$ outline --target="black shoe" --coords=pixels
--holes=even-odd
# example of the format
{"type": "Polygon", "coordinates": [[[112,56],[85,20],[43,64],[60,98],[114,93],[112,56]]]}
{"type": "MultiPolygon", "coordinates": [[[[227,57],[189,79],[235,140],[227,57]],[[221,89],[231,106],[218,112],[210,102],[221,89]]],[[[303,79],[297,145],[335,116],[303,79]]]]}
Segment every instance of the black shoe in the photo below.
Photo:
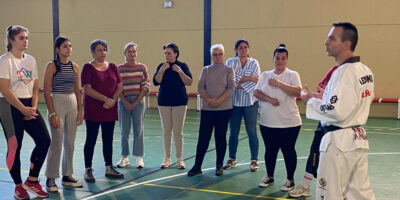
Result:
{"type": "Polygon", "coordinates": [[[124,177],[124,175],[117,171],[114,166],[106,166],[106,170],[105,175],[107,177],[121,179],[125,178],[124,177]]]}
{"type": "Polygon", "coordinates": [[[72,176],[63,176],[62,181],[62,185],[66,186],[75,187],[75,188],[79,187],[83,187],[83,183],[77,180],[72,176]]]}
{"type": "Polygon", "coordinates": [[[216,176],[222,176],[223,174],[223,167],[217,167],[215,173],[216,176]]]}
{"type": "Polygon", "coordinates": [[[86,168],[84,178],[85,181],[90,183],[94,183],[95,181],[95,179],[93,175],[93,169],[91,168],[86,168]]]}
{"type": "Polygon", "coordinates": [[[197,175],[202,174],[202,170],[198,168],[193,167],[187,174],[188,177],[197,175]]]}

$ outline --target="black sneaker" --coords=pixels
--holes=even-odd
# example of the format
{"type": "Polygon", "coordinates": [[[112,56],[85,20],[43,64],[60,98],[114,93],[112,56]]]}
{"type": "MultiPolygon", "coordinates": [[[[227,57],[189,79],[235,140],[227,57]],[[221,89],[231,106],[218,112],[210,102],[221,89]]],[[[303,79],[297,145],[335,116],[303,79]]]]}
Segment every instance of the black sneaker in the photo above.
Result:
{"type": "Polygon", "coordinates": [[[224,167],[225,170],[228,170],[236,167],[236,160],[231,158],[227,161],[227,162],[225,166],[224,167]]]}
{"type": "Polygon", "coordinates": [[[217,167],[215,173],[216,176],[222,176],[223,174],[223,167],[217,167]]]}
{"type": "Polygon", "coordinates": [[[55,178],[47,178],[46,183],[46,188],[48,192],[58,192],[58,187],[55,182],[55,178]]]}
{"type": "Polygon", "coordinates": [[[202,174],[202,170],[198,168],[194,167],[187,173],[187,176],[193,176],[197,175],[202,174]]]}
{"type": "Polygon", "coordinates": [[[110,166],[106,166],[106,169],[105,176],[111,178],[123,179],[124,177],[124,175],[119,172],[114,168],[116,167],[110,166]]]}
{"type": "Polygon", "coordinates": [[[86,168],[84,178],[85,181],[90,183],[94,183],[95,181],[95,179],[93,175],[93,169],[91,168],[86,168]]]}
{"type": "Polygon", "coordinates": [[[272,177],[266,176],[259,184],[258,186],[264,188],[268,187],[272,184],[274,183],[274,178],[272,177]]]}
{"type": "Polygon", "coordinates": [[[295,184],[294,181],[295,180],[287,180],[284,185],[279,189],[282,191],[289,191],[293,189],[294,189],[295,184]]]}
{"type": "Polygon", "coordinates": [[[83,187],[83,183],[75,179],[74,177],[70,176],[63,176],[62,181],[62,185],[66,186],[75,187],[83,187]]]}

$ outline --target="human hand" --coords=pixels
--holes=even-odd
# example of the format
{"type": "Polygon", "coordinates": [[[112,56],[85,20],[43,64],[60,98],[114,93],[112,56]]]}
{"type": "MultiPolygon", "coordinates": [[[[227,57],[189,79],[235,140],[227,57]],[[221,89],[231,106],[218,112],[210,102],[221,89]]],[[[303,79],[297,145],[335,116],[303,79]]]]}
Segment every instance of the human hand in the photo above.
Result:
{"type": "Polygon", "coordinates": [[[279,106],[280,104],[278,100],[279,99],[273,98],[272,98],[268,101],[274,106],[279,106]]]}
{"type": "Polygon", "coordinates": [[[165,62],[167,63],[164,63],[160,69],[160,71],[164,72],[166,70],[169,68],[170,68],[170,67],[169,63],[165,62]]]}
{"type": "Polygon", "coordinates": [[[259,79],[259,76],[257,75],[253,75],[251,79],[252,82],[257,83],[259,79]]]}
{"type": "Polygon", "coordinates": [[[81,112],[78,112],[76,121],[76,125],[79,126],[83,123],[83,116],[81,112]]]}
{"type": "Polygon", "coordinates": [[[60,124],[59,125],[59,120],[57,115],[52,115],[50,118],[50,123],[51,127],[53,127],[55,129],[59,128],[60,124]]]}
{"type": "Polygon", "coordinates": [[[279,81],[275,79],[271,79],[273,78],[269,79],[268,83],[269,81],[269,85],[276,87],[280,86],[279,85],[279,81]]]}
{"type": "Polygon", "coordinates": [[[180,67],[178,65],[174,64],[172,67],[172,71],[173,70],[177,72],[182,71],[180,67]]]}

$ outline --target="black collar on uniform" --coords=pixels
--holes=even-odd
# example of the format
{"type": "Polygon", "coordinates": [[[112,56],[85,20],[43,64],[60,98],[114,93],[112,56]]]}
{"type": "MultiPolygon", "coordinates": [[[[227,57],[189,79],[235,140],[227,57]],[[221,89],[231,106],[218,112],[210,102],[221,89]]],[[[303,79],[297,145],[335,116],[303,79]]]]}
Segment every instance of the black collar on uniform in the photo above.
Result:
{"type": "Polygon", "coordinates": [[[354,56],[352,57],[351,57],[342,62],[339,66],[343,65],[347,63],[351,63],[360,62],[360,56],[354,56]]]}

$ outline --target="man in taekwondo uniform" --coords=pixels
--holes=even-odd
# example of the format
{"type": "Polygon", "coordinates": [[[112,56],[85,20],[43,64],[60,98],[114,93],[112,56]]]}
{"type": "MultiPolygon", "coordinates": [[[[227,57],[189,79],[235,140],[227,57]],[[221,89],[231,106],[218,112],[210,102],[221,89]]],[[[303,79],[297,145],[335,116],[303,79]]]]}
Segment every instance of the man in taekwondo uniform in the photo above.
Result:
{"type": "Polygon", "coordinates": [[[321,121],[323,128],[326,133],[322,139],[320,147],[320,159],[316,189],[316,200],[339,200],[345,197],[350,200],[375,200],[374,194],[370,186],[368,175],[368,166],[367,151],[369,147],[366,132],[362,126],[366,123],[369,113],[371,103],[374,97],[374,90],[373,75],[370,69],[365,65],[360,62],[360,57],[356,56],[354,52],[358,39],[358,35],[356,27],[352,23],[343,22],[341,23],[334,23],[332,28],[325,43],[327,55],[334,57],[339,66],[337,70],[333,73],[321,99],[314,97],[311,91],[307,90],[303,90],[301,96],[303,101],[307,104],[306,111],[307,118],[321,121]]]}

